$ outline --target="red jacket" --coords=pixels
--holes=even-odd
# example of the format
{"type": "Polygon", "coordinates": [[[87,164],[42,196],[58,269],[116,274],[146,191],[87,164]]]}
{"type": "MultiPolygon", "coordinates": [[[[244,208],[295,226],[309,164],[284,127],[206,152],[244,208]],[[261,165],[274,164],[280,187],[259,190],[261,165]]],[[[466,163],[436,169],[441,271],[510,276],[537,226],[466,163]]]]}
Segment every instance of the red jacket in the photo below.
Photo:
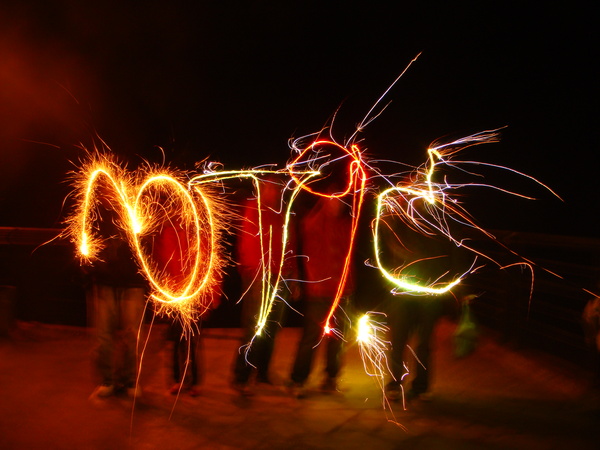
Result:
{"type": "MultiPolygon", "coordinates": [[[[304,290],[308,299],[318,297],[329,297],[333,299],[337,292],[342,276],[349,249],[352,226],[352,219],[348,207],[338,199],[320,198],[315,206],[301,221],[300,230],[302,246],[301,252],[304,271],[304,290]]],[[[342,292],[343,296],[351,294],[355,287],[353,259],[351,254],[345,286],[342,292]]]]}
{"type": "MultiPolygon", "coordinates": [[[[273,276],[275,276],[281,264],[284,226],[285,222],[285,205],[281,205],[281,186],[270,183],[264,183],[265,187],[261,186],[265,192],[261,199],[261,221],[259,222],[258,202],[256,198],[246,200],[243,206],[243,220],[237,243],[237,261],[239,265],[239,270],[243,277],[254,278],[262,268],[262,261],[270,266],[273,276]],[[262,230],[262,250],[260,235],[262,230]]],[[[293,252],[295,247],[295,234],[291,228],[288,231],[288,237],[282,272],[284,277],[293,276],[295,271],[295,256],[293,252]]]]}

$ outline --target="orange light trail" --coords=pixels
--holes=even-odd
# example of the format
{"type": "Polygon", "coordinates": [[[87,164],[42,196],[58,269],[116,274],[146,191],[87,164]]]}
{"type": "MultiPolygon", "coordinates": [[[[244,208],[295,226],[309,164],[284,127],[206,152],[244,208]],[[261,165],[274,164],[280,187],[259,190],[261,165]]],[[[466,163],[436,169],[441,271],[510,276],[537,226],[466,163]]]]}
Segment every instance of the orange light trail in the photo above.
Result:
{"type": "Polygon", "coordinates": [[[332,146],[337,150],[341,151],[343,156],[350,158],[348,183],[342,192],[327,193],[318,191],[305,184],[298,183],[299,188],[305,190],[314,195],[329,198],[343,198],[348,195],[352,195],[351,211],[352,217],[351,232],[349,238],[348,248],[336,292],[324,324],[324,331],[327,335],[332,332],[331,321],[339,304],[347,282],[349,271],[351,266],[356,235],[365,194],[367,175],[361,153],[357,146],[353,144],[348,148],[332,141],[324,140],[316,140],[299,154],[289,166],[290,170],[290,175],[294,180],[298,181],[291,169],[299,165],[310,164],[314,160],[301,160],[309,154],[318,155],[319,147],[332,146]]]}
{"type": "Polygon", "coordinates": [[[210,188],[197,186],[189,190],[184,177],[164,169],[140,169],[133,175],[126,173],[111,157],[98,155],[85,164],[77,177],[75,195],[80,202],[69,222],[67,230],[77,247],[82,263],[92,265],[103,245],[94,225],[100,220],[98,208],[110,206],[118,215],[118,227],[123,230],[142,273],[150,285],[149,297],[154,303],[159,314],[177,315],[185,329],[197,317],[201,316],[210,306],[211,294],[216,287],[218,276],[225,263],[225,259],[221,250],[221,236],[226,227],[223,201],[217,197],[210,188]],[[164,227],[170,226],[183,230],[185,242],[180,242],[182,257],[182,273],[174,277],[153,256],[155,240],[164,227]]]}

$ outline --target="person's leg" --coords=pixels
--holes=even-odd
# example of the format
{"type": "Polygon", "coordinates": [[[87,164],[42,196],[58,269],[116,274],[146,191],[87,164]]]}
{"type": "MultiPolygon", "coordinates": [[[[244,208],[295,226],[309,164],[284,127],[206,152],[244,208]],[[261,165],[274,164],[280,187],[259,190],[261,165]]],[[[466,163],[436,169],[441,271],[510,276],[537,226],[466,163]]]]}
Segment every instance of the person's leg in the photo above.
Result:
{"type": "Polygon", "coordinates": [[[97,342],[96,355],[96,365],[101,378],[102,384],[109,385],[114,384],[114,336],[116,325],[116,302],[114,289],[109,286],[99,285],[94,285],[92,288],[92,294],[95,307],[95,321],[97,342]]]}
{"type": "Polygon", "coordinates": [[[108,286],[95,284],[90,288],[90,293],[94,307],[94,324],[96,335],[96,346],[94,354],[94,361],[95,367],[100,378],[101,387],[98,395],[110,395],[113,391],[115,382],[114,361],[115,346],[114,348],[114,336],[117,324],[116,321],[117,317],[116,302],[114,288],[108,286]]]}
{"type": "Polygon", "coordinates": [[[416,349],[416,354],[420,362],[417,362],[416,369],[416,374],[411,387],[411,394],[418,395],[425,393],[429,390],[431,374],[431,352],[433,333],[437,322],[442,312],[442,302],[435,298],[425,298],[418,304],[417,335],[418,341],[416,349]]]}
{"type": "Polygon", "coordinates": [[[400,399],[402,392],[401,383],[407,372],[404,361],[405,350],[414,325],[415,318],[414,303],[415,300],[406,298],[392,297],[388,301],[387,313],[391,339],[391,348],[389,352],[389,366],[392,377],[386,385],[386,393],[391,400],[396,400],[400,399]]]}
{"type": "Polygon", "coordinates": [[[257,381],[265,383],[270,383],[269,370],[272,357],[275,345],[275,339],[278,332],[282,325],[285,308],[285,303],[280,299],[276,299],[273,306],[262,334],[256,343],[259,346],[256,350],[257,381]]]}
{"type": "Polygon", "coordinates": [[[409,299],[395,298],[390,299],[390,305],[388,309],[388,320],[391,338],[390,365],[391,373],[395,381],[400,382],[406,372],[404,361],[405,350],[411,333],[414,326],[415,314],[413,300],[409,299]]]}
{"type": "Polygon", "coordinates": [[[200,381],[200,374],[198,361],[199,357],[200,345],[200,336],[199,332],[195,332],[194,335],[188,336],[186,340],[187,342],[186,347],[188,351],[188,370],[190,371],[191,381],[191,386],[197,386],[200,381]]]}
{"type": "Polygon", "coordinates": [[[203,376],[202,351],[202,338],[199,331],[192,336],[189,336],[189,362],[191,373],[191,384],[188,390],[189,395],[193,397],[200,395],[199,385],[201,384],[203,376]]]}
{"type": "Polygon", "coordinates": [[[242,300],[242,305],[241,322],[243,333],[241,345],[237,350],[234,366],[234,385],[240,387],[247,384],[254,367],[256,366],[256,359],[257,349],[254,347],[258,344],[258,340],[255,336],[257,321],[257,315],[260,307],[261,297],[261,283],[256,280],[242,300]]]}
{"type": "Polygon", "coordinates": [[[122,380],[126,388],[132,388],[136,385],[137,363],[137,350],[138,336],[141,329],[144,306],[145,292],[143,288],[133,287],[135,288],[123,288],[119,290],[119,298],[124,350],[123,361],[122,380]]]}
{"type": "Polygon", "coordinates": [[[180,357],[181,339],[183,330],[181,324],[178,320],[174,319],[170,323],[167,332],[167,340],[169,343],[171,361],[171,372],[173,384],[171,386],[169,392],[173,395],[180,393],[181,371],[180,357]]]}
{"type": "Polygon", "coordinates": [[[306,302],[303,331],[301,339],[299,343],[291,376],[292,382],[298,385],[303,385],[309,376],[312,366],[314,356],[315,348],[319,343],[323,336],[323,328],[324,322],[327,312],[327,306],[326,302],[313,299],[306,302]]]}
{"type": "Polygon", "coordinates": [[[341,369],[344,349],[344,338],[349,327],[348,318],[344,309],[349,303],[349,298],[342,298],[335,316],[335,322],[334,326],[337,332],[328,335],[327,340],[326,363],[325,369],[326,379],[322,386],[324,390],[337,390],[337,378],[341,369]]]}
{"type": "Polygon", "coordinates": [[[326,337],[326,355],[325,378],[321,385],[321,390],[325,392],[332,392],[337,391],[337,380],[341,367],[341,362],[344,344],[343,337],[337,335],[331,334],[326,337]]]}

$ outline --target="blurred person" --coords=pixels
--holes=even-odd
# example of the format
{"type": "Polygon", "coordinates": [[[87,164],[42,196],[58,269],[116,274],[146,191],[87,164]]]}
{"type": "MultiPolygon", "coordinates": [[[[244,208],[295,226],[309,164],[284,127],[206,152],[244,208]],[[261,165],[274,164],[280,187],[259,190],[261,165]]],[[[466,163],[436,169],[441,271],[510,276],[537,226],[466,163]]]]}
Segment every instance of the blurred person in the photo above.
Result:
{"type": "Polygon", "coordinates": [[[385,392],[389,400],[395,401],[400,399],[404,391],[408,400],[418,397],[425,401],[431,399],[430,386],[432,338],[435,326],[442,314],[443,307],[442,302],[437,296],[428,295],[426,296],[407,296],[390,298],[386,309],[391,336],[390,367],[392,378],[385,387],[385,392]],[[416,336],[417,343],[413,350],[415,357],[415,375],[407,392],[401,386],[401,382],[408,383],[408,379],[404,379],[408,372],[404,362],[408,354],[407,349],[413,336],[416,336]]]}
{"type": "MultiPolygon", "coordinates": [[[[385,387],[385,394],[390,401],[397,401],[403,398],[410,400],[416,398],[425,401],[431,400],[432,349],[434,332],[436,325],[446,309],[445,303],[453,298],[452,293],[434,294],[395,291],[387,294],[384,310],[390,331],[389,367],[391,376],[385,387]],[[407,368],[413,366],[414,376],[407,368]],[[416,344],[411,346],[415,337],[416,344]]],[[[387,270],[391,270],[409,282],[420,285],[426,285],[447,282],[451,280],[453,250],[446,239],[424,231],[428,225],[419,230],[411,228],[397,217],[390,216],[392,220],[382,220],[380,231],[382,253],[380,258],[386,264],[387,270]]],[[[427,211],[424,207],[418,214],[421,220],[427,217],[427,211]]],[[[389,284],[388,292],[395,286],[389,284]]],[[[416,208],[416,203],[410,206],[416,208]]]]}
{"type": "MultiPolygon", "coordinates": [[[[194,398],[200,394],[199,386],[202,373],[200,361],[201,355],[201,333],[202,323],[207,320],[211,309],[217,308],[220,301],[220,280],[206,296],[203,300],[203,305],[207,306],[200,316],[184,329],[180,318],[176,317],[172,318],[167,333],[167,340],[172,342],[171,356],[172,378],[173,383],[169,390],[170,394],[177,395],[181,392],[186,392],[194,398]]],[[[192,269],[187,263],[189,256],[189,237],[184,229],[173,224],[164,226],[154,241],[154,255],[164,273],[169,274],[169,281],[174,288],[181,288],[186,276],[192,269]]]]}
{"type": "MultiPolygon", "coordinates": [[[[202,316],[192,323],[189,329],[184,329],[181,323],[178,319],[173,319],[167,331],[167,339],[172,342],[171,356],[172,378],[172,384],[169,390],[170,395],[177,395],[182,392],[186,392],[192,397],[196,397],[200,395],[200,385],[202,381],[203,368],[202,359],[202,324],[206,322],[209,318],[209,311],[206,311],[202,316]]],[[[215,309],[219,306],[220,295],[216,290],[211,294],[210,309],[215,309]]]]}
{"type": "Polygon", "coordinates": [[[137,376],[138,362],[136,354],[137,336],[142,323],[147,285],[146,281],[139,271],[124,230],[118,226],[118,216],[109,199],[100,194],[102,198],[98,216],[98,234],[103,240],[103,245],[96,259],[83,269],[88,283],[87,294],[92,312],[92,321],[96,335],[96,346],[94,352],[93,361],[99,384],[91,396],[103,398],[125,390],[130,397],[138,397],[141,393],[141,388],[137,384],[137,376]]]}
{"type": "Polygon", "coordinates": [[[259,181],[261,208],[259,217],[258,191],[254,197],[246,199],[242,206],[242,221],[236,244],[238,268],[244,292],[242,303],[241,323],[243,331],[241,345],[236,354],[233,372],[233,388],[245,395],[252,395],[251,382],[271,385],[272,381],[269,371],[276,335],[283,322],[286,303],[293,297],[297,297],[297,288],[294,283],[290,284],[285,280],[296,277],[295,244],[295,233],[293,228],[288,229],[288,240],[282,262],[283,231],[285,216],[284,205],[282,201],[283,189],[275,176],[267,176],[259,181]],[[265,294],[264,288],[272,289],[281,266],[281,278],[279,290],[266,323],[260,334],[256,335],[257,321],[265,294]],[[266,268],[266,279],[263,281],[263,272],[266,268]]]}
{"type": "Polygon", "coordinates": [[[340,198],[319,197],[315,205],[305,216],[300,219],[299,234],[303,288],[304,312],[302,334],[298,346],[290,377],[289,385],[294,396],[300,398],[305,395],[305,385],[311,371],[316,348],[320,343],[326,346],[325,376],[321,384],[321,390],[325,392],[334,392],[338,390],[337,380],[342,366],[343,344],[343,335],[347,327],[347,320],[344,309],[349,303],[354,291],[355,286],[353,262],[351,262],[347,278],[332,326],[336,331],[324,335],[325,322],[337,293],[348,251],[352,229],[352,218],[350,209],[340,198]]]}

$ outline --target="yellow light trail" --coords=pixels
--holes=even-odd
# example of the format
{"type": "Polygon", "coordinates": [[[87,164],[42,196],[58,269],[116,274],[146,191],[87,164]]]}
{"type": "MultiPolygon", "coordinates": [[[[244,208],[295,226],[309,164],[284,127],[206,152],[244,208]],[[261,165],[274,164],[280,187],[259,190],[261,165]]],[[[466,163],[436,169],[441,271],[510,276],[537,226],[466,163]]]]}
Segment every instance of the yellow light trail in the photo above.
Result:
{"type": "Polygon", "coordinates": [[[219,183],[229,179],[248,178],[253,182],[257,197],[257,206],[259,218],[258,222],[261,253],[261,267],[260,280],[262,286],[261,293],[261,304],[257,319],[255,337],[260,336],[266,325],[274,303],[278,298],[283,280],[282,274],[283,266],[287,257],[289,238],[289,228],[294,202],[302,188],[309,180],[320,175],[318,171],[295,172],[290,166],[285,172],[266,170],[237,170],[208,173],[194,177],[189,182],[189,186],[198,186],[208,183],[219,183]],[[261,191],[261,176],[270,175],[287,175],[291,175],[296,185],[292,188],[287,183],[282,193],[280,214],[283,214],[283,225],[281,230],[266,230],[262,216],[263,206],[261,191]],[[281,242],[281,254],[273,254],[273,236],[280,236],[281,242]],[[273,274],[271,261],[278,261],[276,270],[273,274]]]}
{"type": "MultiPolygon", "coordinates": [[[[380,229],[383,223],[391,228],[390,220],[398,220],[406,227],[425,236],[441,235],[454,245],[469,250],[475,255],[491,259],[466,243],[455,238],[450,229],[449,222],[455,222],[474,229],[488,237],[494,239],[491,235],[476,224],[470,216],[448,192],[453,186],[446,183],[435,183],[434,178],[436,167],[441,164],[451,165],[453,163],[446,159],[469,146],[499,141],[497,130],[468,136],[449,143],[428,148],[428,163],[411,175],[408,182],[401,182],[377,194],[375,218],[372,227],[375,263],[383,277],[395,286],[393,293],[410,293],[435,295],[447,293],[460,283],[473,267],[456,276],[450,281],[443,282],[435,281],[427,284],[419,283],[402,274],[403,269],[420,260],[409,262],[402,267],[386,268],[381,260],[382,248],[380,229]],[[420,212],[418,207],[419,203],[423,204],[426,213],[420,212]]],[[[429,278],[438,280],[445,274],[438,274],[429,278]]],[[[437,255],[429,255],[433,258],[437,255]]]]}

